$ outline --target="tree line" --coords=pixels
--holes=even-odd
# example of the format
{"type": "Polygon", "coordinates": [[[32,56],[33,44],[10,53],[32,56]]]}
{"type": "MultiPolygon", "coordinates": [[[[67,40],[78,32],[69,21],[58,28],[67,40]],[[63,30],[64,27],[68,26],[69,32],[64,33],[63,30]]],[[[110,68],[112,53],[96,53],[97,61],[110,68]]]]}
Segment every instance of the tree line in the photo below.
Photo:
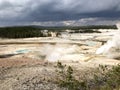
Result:
{"type": "Polygon", "coordinates": [[[9,27],[0,27],[0,37],[3,38],[22,38],[37,37],[43,37],[47,36],[43,33],[43,30],[48,30],[48,32],[52,32],[50,31],[55,32],[62,32],[60,31],[64,32],[66,29],[73,30],[81,30],[81,29],[86,31],[89,32],[90,32],[91,29],[117,29],[116,25],[107,25],[109,26],[105,25],[100,25],[96,26],[92,25],[94,26],[67,26],[55,27],[51,27],[37,26],[23,26],[9,27]]]}
{"type": "Polygon", "coordinates": [[[43,37],[43,34],[40,29],[39,31],[37,28],[31,27],[3,27],[5,28],[0,28],[0,37],[3,38],[22,38],[35,37],[43,37]]]}

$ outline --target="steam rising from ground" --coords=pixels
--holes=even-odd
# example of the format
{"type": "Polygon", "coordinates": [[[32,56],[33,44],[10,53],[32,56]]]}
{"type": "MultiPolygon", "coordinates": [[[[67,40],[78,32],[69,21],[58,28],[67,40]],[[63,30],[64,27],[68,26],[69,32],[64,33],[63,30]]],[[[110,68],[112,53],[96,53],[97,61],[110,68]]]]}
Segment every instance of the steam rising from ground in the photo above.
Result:
{"type": "Polygon", "coordinates": [[[51,62],[55,62],[59,60],[74,60],[72,61],[77,60],[79,60],[81,58],[79,53],[80,49],[81,48],[77,45],[65,44],[59,44],[53,45],[47,44],[46,46],[45,44],[43,50],[41,50],[41,54],[45,55],[45,60],[47,60],[51,62]]]}
{"type": "Polygon", "coordinates": [[[107,43],[99,48],[96,52],[96,54],[101,54],[105,55],[109,58],[111,58],[120,59],[120,24],[117,24],[117,27],[119,31],[116,32],[112,39],[107,41],[107,43]]]}

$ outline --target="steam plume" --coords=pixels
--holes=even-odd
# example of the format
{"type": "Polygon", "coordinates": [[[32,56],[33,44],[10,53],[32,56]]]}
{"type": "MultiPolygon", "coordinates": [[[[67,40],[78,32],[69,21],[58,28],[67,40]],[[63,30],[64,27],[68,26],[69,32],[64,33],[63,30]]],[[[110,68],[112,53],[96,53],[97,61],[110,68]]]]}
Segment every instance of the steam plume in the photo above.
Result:
{"type": "Polygon", "coordinates": [[[112,39],[107,41],[107,43],[99,48],[96,52],[96,54],[101,54],[105,55],[109,58],[113,58],[118,59],[120,58],[120,24],[117,24],[118,31],[116,32],[112,39]]]}

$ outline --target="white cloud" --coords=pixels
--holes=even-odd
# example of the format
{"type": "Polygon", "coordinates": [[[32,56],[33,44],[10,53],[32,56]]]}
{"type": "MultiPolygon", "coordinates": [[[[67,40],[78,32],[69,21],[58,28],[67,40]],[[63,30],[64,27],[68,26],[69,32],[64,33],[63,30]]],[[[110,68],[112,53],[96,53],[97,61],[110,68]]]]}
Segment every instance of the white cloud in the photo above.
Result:
{"type": "Polygon", "coordinates": [[[116,20],[112,21],[114,20],[109,20],[108,18],[108,20],[101,18],[81,18],[83,19],[75,20],[61,21],[53,21],[39,22],[33,22],[29,23],[29,22],[24,23],[24,25],[34,25],[47,26],[79,26],[92,25],[114,25],[120,21],[118,20],[116,20]]]}

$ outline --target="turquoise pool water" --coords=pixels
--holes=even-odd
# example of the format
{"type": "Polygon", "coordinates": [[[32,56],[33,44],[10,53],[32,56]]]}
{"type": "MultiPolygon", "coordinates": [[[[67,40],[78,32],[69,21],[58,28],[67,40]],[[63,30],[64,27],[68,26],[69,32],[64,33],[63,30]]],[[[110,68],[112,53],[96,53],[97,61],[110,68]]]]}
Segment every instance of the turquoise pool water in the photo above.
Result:
{"type": "Polygon", "coordinates": [[[14,51],[19,54],[22,53],[27,53],[31,50],[26,49],[22,49],[20,50],[14,51]]]}
{"type": "Polygon", "coordinates": [[[91,41],[86,41],[86,44],[89,46],[93,46],[97,45],[97,42],[91,41]]]}

